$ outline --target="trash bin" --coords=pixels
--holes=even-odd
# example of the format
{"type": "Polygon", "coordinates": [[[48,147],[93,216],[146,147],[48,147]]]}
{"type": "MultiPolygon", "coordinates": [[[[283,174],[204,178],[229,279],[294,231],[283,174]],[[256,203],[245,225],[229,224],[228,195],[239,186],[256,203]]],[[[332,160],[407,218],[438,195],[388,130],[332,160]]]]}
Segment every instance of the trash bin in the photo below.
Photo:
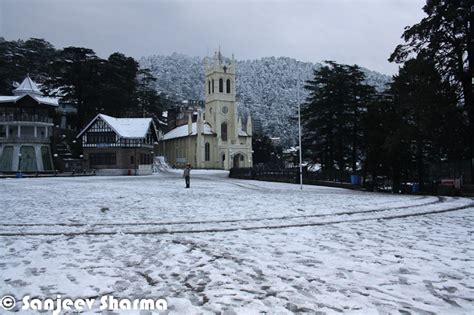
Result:
{"type": "Polygon", "coordinates": [[[360,176],[356,175],[351,175],[351,184],[354,185],[360,185],[360,176]]]}
{"type": "Polygon", "coordinates": [[[419,183],[413,183],[412,186],[412,192],[414,193],[418,193],[419,191],[419,183]]]}

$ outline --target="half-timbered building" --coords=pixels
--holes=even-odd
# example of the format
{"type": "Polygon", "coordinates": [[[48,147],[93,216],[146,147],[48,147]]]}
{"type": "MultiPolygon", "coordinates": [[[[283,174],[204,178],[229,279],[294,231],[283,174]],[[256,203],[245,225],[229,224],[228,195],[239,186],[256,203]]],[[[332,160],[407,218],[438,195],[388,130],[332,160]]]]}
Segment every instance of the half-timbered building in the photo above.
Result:
{"type": "Polygon", "coordinates": [[[81,140],[84,154],[84,158],[88,166],[91,170],[95,170],[98,174],[123,175],[135,175],[148,174],[152,171],[154,143],[158,141],[156,128],[151,118],[117,118],[102,114],[98,114],[77,136],[81,140]]]}

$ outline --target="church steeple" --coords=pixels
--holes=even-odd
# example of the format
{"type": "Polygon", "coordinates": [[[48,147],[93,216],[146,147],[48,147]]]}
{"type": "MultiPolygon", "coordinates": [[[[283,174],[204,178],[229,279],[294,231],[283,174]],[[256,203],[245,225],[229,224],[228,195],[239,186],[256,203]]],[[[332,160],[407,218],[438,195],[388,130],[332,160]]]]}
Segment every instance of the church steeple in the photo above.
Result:
{"type": "Polygon", "coordinates": [[[207,122],[209,122],[216,132],[221,141],[236,141],[238,134],[237,127],[238,119],[235,90],[235,67],[233,59],[229,63],[223,56],[220,49],[215,52],[213,62],[206,63],[205,75],[206,79],[205,88],[206,101],[205,108],[205,114],[207,122]]]}

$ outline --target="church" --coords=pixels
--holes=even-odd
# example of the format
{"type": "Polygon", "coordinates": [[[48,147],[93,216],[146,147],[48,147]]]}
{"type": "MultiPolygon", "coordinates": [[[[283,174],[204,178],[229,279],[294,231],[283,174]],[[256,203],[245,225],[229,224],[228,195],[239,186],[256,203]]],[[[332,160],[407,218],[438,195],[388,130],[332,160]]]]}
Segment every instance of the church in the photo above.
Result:
{"type": "Polygon", "coordinates": [[[187,123],[176,127],[162,136],[159,147],[161,155],[165,156],[168,164],[177,167],[182,167],[189,162],[193,168],[218,169],[228,170],[232,168],[252,167],[252,122],[249,114],[244,129],[238,113],[238,109],[236,101],[235,68],[235,62],[233,56],[229,63],[224,62],[220,50],[209,64],[206,59],[205,66],[205,103],[204,108],[197,111],[197,118],[194,123],[190,114],[187,123]]]}

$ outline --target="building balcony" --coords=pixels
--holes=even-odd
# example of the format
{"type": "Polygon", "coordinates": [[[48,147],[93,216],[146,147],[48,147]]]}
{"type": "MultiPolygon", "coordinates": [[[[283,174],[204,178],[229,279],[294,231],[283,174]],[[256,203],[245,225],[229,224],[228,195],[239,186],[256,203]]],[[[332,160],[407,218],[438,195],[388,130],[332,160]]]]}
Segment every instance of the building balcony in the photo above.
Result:
{"type": "Polygon", "coordinates": [[[0,115],[0,123],[5,122],[17,123],[22,122],[32,122],[45,123],[52,124],[53,122],[53,118],[51,117],[40,115],[18,114],[12,114],[8,115],[2,114],[4,115],[0,115]]]}
{"type": "Polygon", "coordinates": [[[0,136],[0,143],[46,143],[50,143],[51,139],[48,137],[41,137],[27,136],[23,136],[17,137],[19,136],[14,136],[4,137],[0,136]]]}

